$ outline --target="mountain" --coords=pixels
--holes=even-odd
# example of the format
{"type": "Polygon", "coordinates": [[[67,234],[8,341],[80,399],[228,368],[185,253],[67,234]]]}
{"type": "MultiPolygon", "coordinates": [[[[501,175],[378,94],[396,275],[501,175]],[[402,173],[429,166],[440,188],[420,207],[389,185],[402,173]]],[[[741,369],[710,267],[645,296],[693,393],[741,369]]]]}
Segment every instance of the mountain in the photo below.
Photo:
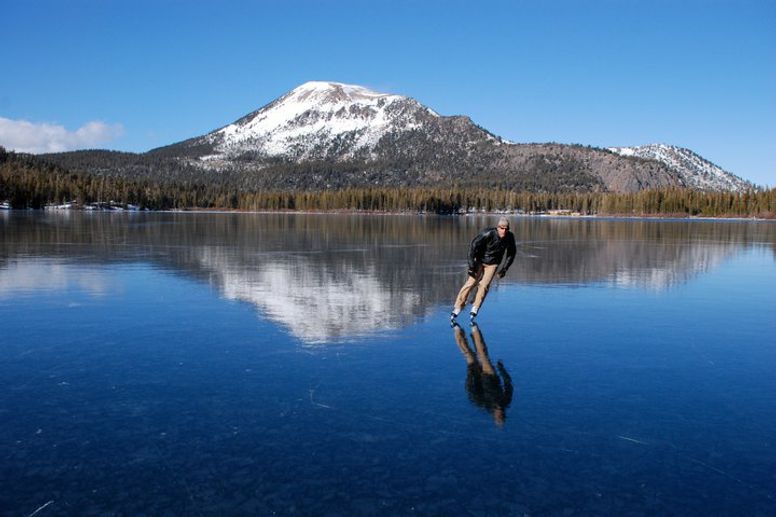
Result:
{"type": "Polygon", "coordinates": [[[56,163],[99,174],[151,179],[159,181],[211,183],[241,190],[272,189],[314,190],[353,187],[449,187],[454,185],[472,187],[497,187],[528,191],[559,192],[611,191],[626,192],[662,187],[725,188],[725,182],[706,183],[694,177],[713,174],[706,169],[692,170],[693,162],[685,160],[687,167],[679,170],[672,162],[626,152],[579,145],[511,143],[489,132],[465,116],[442,116],[410,97],[376,92],[364,87],[333,82],[307,82],[261,108],[213,132],[141,154],[128,156],[94,151],[48,155],[56,163]]]}
{"type": "Polygon", "coordinates": [[[239,184],[256,188],[290,188],[297,189],[381,186],[494,186],[533,191],[636,191],[640,189],[683,185],[678,176],[662,163],[621,156],[603,149],[555,144],[513,144],[483,129],[465,116],[442,116],[412,98],[376,92],[363,87],[339,83],[314,81],[303,84],[267,105],[211,133],[152,151],[151,155],[175,158],[187,166],[235,178],[239,184]]]}
{"type": "MultiPolygon", "coordinates": [[[[377,160],[386,156],[385,141],[416,133],[432,134],[441,130],[440,125],[457,126],[460,133],[471,132],[468,136],[472,143],[482,140],[500,142],[496,137],[472,124],[468,117],[443,117],[409,97],[374,92],[364,87],[339,83],[312,81],[298,87],[265,106],[216,131],[162,149],[196,157],[204,162],[221,164],[247,156],[253,159],[279,159],[297,161],[331,160],[336,161],[365,160],[377,160]]],[[[447,126],[448,131],[456,128],[447,126]]]]}
{"type": "Polygon", "coordinates": [[[721,168],[688,149],[664,144],[650,144],[636,147],[618,147],[608,148],[613,152],[625,156],[632,156],[640,158],[653,160],[663,163],[679,175],[686,186],[693,189],[711,191],[719,191],[723,190],[739,192],[755,188],[753,184],[721,168]]]}

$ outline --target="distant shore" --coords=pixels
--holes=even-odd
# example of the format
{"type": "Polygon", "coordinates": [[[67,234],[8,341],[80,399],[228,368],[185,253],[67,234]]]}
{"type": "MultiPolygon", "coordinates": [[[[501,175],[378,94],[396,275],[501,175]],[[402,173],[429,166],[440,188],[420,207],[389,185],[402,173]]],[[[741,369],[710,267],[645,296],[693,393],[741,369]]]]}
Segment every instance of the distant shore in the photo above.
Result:
{"type": "Polygon", "coordinates": [[[767,217],[719,215],[715,216],[692,215],[681,213],[651,214],[627,214],[621,213],[585,214],[565,211],[539,212],[530,213],[505,211],[480,211],[458,212],[400,211],[338,209],[324,210],[296,210],[290,209],[266,210],[250,210],[226,208],[208,208],[198,207],[167,209],[150,209],[133,206],[125,207],[103,203],[98,207],[91,207],[60,205],[36,208],[13,209],[5,205],[0,207],[0,212],[21,212],[25,211],[107,213],[166,213],[219,214],[289,214],[312,215],[375,215],[398,216],[424,216],[428,215],[458,217],[485,216],[503,216],[521,218],[586,219],[648,219],[704,221],[756,221],[767,222],[776,221],[776,213],[767,217]]]}

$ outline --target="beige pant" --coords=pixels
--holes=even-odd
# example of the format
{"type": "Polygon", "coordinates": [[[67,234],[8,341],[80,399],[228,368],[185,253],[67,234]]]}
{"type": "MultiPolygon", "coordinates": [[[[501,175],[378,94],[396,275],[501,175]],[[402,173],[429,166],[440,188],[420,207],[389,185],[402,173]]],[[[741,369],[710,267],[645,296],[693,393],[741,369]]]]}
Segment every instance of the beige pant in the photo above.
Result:
{"type": "Polygon", "coordinates": [[[497,375],[489,356],[487,347],[483,339],[481,332],[477,326],[472,329],[472,337],[474,341],[476,349],[476,358],[466,339],[464,331],[458,326],[455,326],[455,332],[454,336],[458,346],[465,358],[468,365],[472,365],[478,362],[482,372],[488,375],[497,375]]]}
{"type": "Polygon", "coordinates": [[[486,296],[497,269],[498,265],[481,265],[478,270],[476,278],[467,275],[467,279],[460,291],[455,302],[454,308],[458,311],[462,310],[466,303],[470,293],[476,285],[477,289],[472,308],[473,311],[478,312],[486,296]]]}

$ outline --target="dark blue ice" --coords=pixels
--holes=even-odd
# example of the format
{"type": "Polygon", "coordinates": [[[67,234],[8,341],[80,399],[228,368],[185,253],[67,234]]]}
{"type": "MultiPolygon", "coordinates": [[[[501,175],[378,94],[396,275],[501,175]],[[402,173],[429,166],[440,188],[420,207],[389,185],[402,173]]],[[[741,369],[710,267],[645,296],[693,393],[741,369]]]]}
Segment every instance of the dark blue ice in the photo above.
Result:
{"type": "Polygon", "coordinates": [[[465,320],[452,329],[447,315],[466,272],[466,245],[493,217],[459,217],[239,214],[71,214],[0,212],[0,515],[41,515],[354,515],[772,515],[776,513],[776,316],[776,224],[767,222],[512,218],[519,254],[509,274],[492,289],[473,328],[465,320]]]}

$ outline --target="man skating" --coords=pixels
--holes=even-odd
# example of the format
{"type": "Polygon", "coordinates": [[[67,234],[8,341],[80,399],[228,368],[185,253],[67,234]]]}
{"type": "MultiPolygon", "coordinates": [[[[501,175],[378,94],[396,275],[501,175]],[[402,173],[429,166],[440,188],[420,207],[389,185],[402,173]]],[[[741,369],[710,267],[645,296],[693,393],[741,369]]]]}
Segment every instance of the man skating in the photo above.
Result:
{"type": "Polygon", "coordinates": [[[487,294],[490,285],[495,275],[502,279],[514,260],[516,252],[515,237],[509,229],[509,221],[503,216],[495,228],[487,228],[477,235],[471,242],[468,259],[467,279],[458,294],[451,316],[453,323],[466,304],[470,293],[476,285],[477,290],[470,314],[472,320],[476,317],[487,294]],[[504,259],[502,267],[498,268],[504,259]]]}

